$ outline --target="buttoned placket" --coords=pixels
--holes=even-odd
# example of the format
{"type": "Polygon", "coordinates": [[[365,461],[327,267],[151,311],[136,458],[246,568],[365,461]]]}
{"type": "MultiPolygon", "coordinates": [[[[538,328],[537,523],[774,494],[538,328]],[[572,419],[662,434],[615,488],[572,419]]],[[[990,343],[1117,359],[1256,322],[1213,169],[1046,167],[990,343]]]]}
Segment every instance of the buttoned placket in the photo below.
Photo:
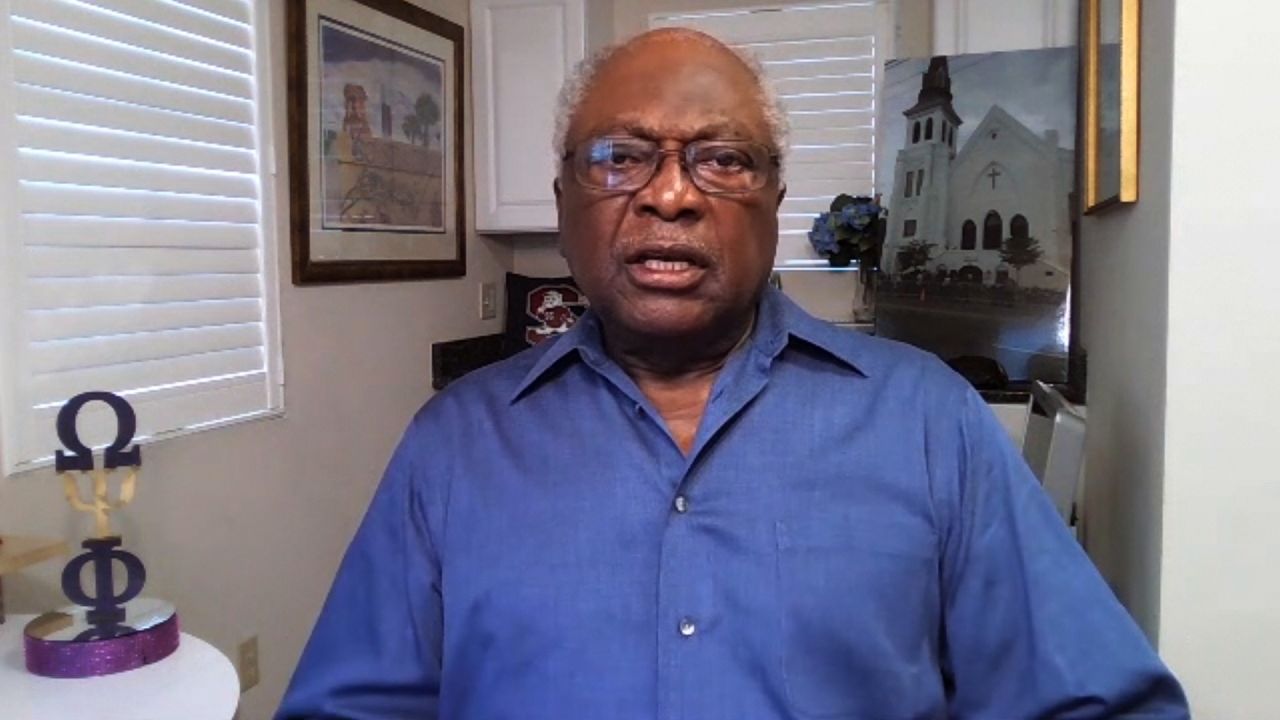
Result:
{"type": "Polygon", "coordinates": [[[667,720],[689,718],[686,712],[691,696],[704,681],[698,674],[700,647],[714,635],[717,617],[712,568],[708,567],[708,552],[698,544],[707,541],[700,533],[697,505],[699,460],[724,425],[746,406],[765,385],[769,359],[749,351],[746,355],[728,366],[713,390],[691,453],[686,457],[679,451],[673,439],[665,448],[660,466],[673,491],[663,535],[659,571],[658,602],[658,717],[667,720]]]}
{"type": "Polygon", "coordinates": [[[686,480],[689,463],[673,442],[665,443],[659,465],[662,484],[670,493],[662,539],[658,583],[657,659],[658,663],[658,718],[682,718],[684,684],[693,670],[695,664],[689,662],[690,654],[698,640],[699,626],[711,609],[697,599],[708,595],[700,586],[710,581],[696,573],[693,562],[697,555],[696,519],[690,512],[691,507],[686,480]]]}
{"type": "Polygon", "coordinates": [[[666,720],[697,720],[686,715],[690,694],[705,683],[697,671],[699,646],[715,632],[717,609],[714,605],[713,578],[706,549],[700,547],[697,505],[697,483],[699,460],[721,429],[759,393],[767,382],[768,367],[777,348],[767,355],[749,347],[729,361],[715,384],[691,451],[686,457],[660,417],[618,365],[591,351],[582,353],[587,363],[625,397],[626,407],[642,422],[648,423],[651,432],[663,434],[662,441],[654,444],[659,489],[669,494],[659,562],[657,629],[657,717],[666,720]]]}

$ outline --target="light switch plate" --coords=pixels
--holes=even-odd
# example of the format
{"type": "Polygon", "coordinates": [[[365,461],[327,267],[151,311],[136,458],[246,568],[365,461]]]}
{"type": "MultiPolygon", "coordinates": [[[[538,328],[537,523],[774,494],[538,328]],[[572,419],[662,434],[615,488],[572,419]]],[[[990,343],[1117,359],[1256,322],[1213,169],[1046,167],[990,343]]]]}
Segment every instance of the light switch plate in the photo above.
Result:
{"type": "Polygon", "coordinates": [[[259,684],[258,637],[255,635],[243,641],[238,648],[239,661],[238,665],[241,694],[259,684]]]}
{"type": "Polygon", "coordinates": [[[480,319],[487,320],[496,318],[497,314],[497,299],[496,284],[492,282],[485,282],[480,284],[480,319]]]}

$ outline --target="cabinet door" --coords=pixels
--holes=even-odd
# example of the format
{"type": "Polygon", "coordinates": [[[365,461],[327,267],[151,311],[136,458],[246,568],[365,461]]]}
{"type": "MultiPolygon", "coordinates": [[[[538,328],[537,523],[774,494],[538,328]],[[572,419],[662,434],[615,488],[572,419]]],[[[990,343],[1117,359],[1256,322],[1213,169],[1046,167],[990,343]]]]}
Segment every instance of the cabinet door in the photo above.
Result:
{"type": "Polygon", "coordinates": [[[1077,39],[1077,0],[937,0],[934,4],[934,54],[947,55],[1044,48],[1076,45],[1077,39]]]}
{"type": "Polygon", "coordinates": [[[472,0],[472,70],[475,110],[475,160],[477,229],[482,232],[556,231],[557,223],[552,184],[557,161],[551,148],[558,92],[565,78],[585,52],[585,12],[583,0],[472,0]]]}

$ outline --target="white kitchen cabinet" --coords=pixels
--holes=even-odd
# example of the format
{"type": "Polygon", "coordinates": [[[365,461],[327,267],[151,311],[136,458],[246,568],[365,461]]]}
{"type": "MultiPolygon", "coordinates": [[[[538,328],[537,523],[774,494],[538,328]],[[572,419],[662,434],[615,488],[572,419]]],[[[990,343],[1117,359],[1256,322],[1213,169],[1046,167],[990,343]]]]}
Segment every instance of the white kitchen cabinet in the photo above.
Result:
{"type": "Polygon", "coordinates": [[[584,0],[471,0],[472,60],[475,124],[476,221],[479,232],[555,232],[557,223],[552,184],[556,163],[551,144],[555,121],[557,95],[564,80],[586,53],[587,20],[584,0]]]}

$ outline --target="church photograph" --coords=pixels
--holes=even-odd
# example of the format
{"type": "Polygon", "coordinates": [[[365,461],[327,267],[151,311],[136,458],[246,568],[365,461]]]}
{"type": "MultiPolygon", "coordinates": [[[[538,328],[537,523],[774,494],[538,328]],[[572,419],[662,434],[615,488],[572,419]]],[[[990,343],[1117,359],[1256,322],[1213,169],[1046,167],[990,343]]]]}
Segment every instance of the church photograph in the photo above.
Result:
{"type": "Polygon", "coordinates": [[[1075,153],[1076,55],[1070,48],[889,61],[884,70],[883,106],[877,114],[876,191],[888,216],[876,305],[876,333],[922,346],[947,360],[970,355],[997,360],[1011,380],[1063,381],[1066,377],[1072,256],[1072,215],[1075,153]]]}

